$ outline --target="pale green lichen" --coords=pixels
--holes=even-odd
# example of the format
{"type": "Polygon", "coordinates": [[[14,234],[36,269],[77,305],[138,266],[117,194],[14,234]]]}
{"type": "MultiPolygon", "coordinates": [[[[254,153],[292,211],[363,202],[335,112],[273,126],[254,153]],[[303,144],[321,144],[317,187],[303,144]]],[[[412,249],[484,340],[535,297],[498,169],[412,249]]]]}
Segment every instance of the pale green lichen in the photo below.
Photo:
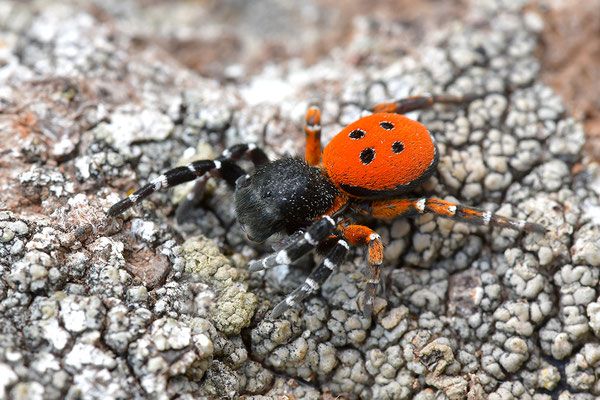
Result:
{"type": "Polygon", "coordinates": [[[248,326],[257,306],[257,298],[253,293],[249,293],[245,282],[247,275],[245,271],[233,267],[231,261],[221,253],[214,242],[202,236],[197,236],[187,239],[182,245],[185,262],[185,271],[193,275],[200,281],[211,285],[218,293],[212,305],[212,312],[210,316],[218,330],[228,335],[239,334],[242,328],[248,326]]]}

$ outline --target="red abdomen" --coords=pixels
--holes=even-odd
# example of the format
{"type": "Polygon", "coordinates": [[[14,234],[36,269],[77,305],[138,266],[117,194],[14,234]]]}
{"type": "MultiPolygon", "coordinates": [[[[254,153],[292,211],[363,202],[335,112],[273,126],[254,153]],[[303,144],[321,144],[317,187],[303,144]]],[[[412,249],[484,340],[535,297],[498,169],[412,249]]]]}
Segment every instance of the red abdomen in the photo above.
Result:
{"type": "Polygon", "coordinates": [[[380,197],[399,193],[421,183],[432,174],[438,164],[438,151],[432,136],[423,125],[400,114],[384,113],[377,113],[362,118],[346,127],[332,139],[323,152],[323,166],[332,181],[348,194],[358,197],[380,197]]]}

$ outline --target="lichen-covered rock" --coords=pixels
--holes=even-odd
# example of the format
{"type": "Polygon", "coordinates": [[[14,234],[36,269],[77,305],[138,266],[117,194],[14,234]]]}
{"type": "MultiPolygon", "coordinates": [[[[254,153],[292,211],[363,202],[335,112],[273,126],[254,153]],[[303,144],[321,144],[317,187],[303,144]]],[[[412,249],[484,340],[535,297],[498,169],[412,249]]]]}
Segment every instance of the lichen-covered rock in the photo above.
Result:
{"type": "MultiPolygon", "coordinates": [[[[259,74],[240,64],[230,65],[214,80],[184,66],[199,64],[193,59],[174,60],[164,46],[177,53],[201,42],[227,57],[227,42],[237,50],[247,44],[263,57],[278,57],[269,46],[275,32],[292,29],[302,41],[308,31],[319,42],[328,17],[316,3],[298,2],[288,7],[267,0],[214,9],[205,2],[142,2],[138,0],[95,2],[0,2],[0,65],[3,145],[0,224],[0,398],[56,399],[71,398],[241,398],[264,400],[278,397],[407,399],[468,398],[512,399],[591,398],[598,395],[600,319],[599,274],[600,169],[578,155],[586,137],[555,91],[540,82],[536,53],[543,20],[523,1],[475,1],[470,7],[472,16],[423,30],[422,41],[406,52],[405,24],[364,13],[354,18],[331,54],[310,64],[274,59],[259,74]],[[248,275],[246,263],[280,245],[277,239],[264,245],[250,243],[236,223],[230,189],[216,174],[171,192],[161,191],[114,219],[105,219],[107,209],[124,195],[187,159],[212,158],[228,146],[243,142],[259,143],[270,157],[303,153],[303,117],[308,104],[319,102],[323,111],[323,144],[377,102],[426,93],[475,93],[478,98],[464,105],[438,105],[409,115],[425,124],[440,146],[440,167],[415,195],[435,196],[545,225],[547,234],[528,234],[467,224],[426,215],[389,221],[363,220],[384,238],[385,263],[371,321],[361,315],[367,269],[363,249],[355,249],[316,294],[274,321],[267,312],[305,279],[314,260],[311,254],[291,266],[248,275]],[[296,21],[307,16],[320,24],[301,30],[296,21]],[[224,8],[228,24],[218,21],[224,8]]],[[[253,165],[242,159],[239,165],[251,172],[253,165]]],[[[201,62],[212,56],[205,46],[201,62]]]]}
{"type": "Polygon", "coordinates": [[[186,261],[185,270],[202,282],[211,284],[218,293],[211,306],[214,312],[210,314],[211,320],[215,323],[218,329],[228,335],[233,334],[239,334],[241,329],[249,325],[257,305],[257,296],[247,290],[247,285],[243,282],[248,273],[232,266],[230,261],[222,254],[212,241],[202,237],[191,237],[182,245],[183,257],[186,261]]]}

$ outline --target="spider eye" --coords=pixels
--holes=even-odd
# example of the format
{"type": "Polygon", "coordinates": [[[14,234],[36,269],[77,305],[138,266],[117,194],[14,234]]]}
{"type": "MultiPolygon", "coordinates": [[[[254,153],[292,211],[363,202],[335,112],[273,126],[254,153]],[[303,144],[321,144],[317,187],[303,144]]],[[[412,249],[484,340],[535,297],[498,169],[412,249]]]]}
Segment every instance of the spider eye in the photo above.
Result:
{"type": "Polygon", "coordinates": [[[267,190],[269,191],[264,192],[262,197],[265,198],[272,198],[273,196],[273,194],[271,190],[267,190]]]}

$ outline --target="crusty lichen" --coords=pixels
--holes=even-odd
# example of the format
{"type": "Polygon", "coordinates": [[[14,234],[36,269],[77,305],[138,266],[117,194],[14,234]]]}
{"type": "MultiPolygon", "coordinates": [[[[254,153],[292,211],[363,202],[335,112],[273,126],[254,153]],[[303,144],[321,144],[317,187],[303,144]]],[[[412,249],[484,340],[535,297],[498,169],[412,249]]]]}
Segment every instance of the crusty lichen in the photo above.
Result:
{"type": "MultiPolygon", "coordinates": [[[[334,397],[391,399],[474,398],[506,399],[592,398],[598,391],[600,321],[598,229],[600,175],[598,167],[579,158],[584,132],[552,90],[540,82],[536,46],[542,18],[521,8],[527,0],[475,1],[471,8],[479,23],[461,20],[426,31],[430,37],[406,56],[401,24],[363,15],[356,17],[349,43],[309,67],[297,62],[274,63],[259,75],[243,74],[244,85],[204,78],[156,49],[162,38],[206,38],[203,21],[213,17],[203,2],[142,2],[138,0],[31,2],[0,1],[3,85],[0,89],[1,123],[9,152],[0,152],[2,193],[0,219],[0,378],[0,397],[41,399],[84,398],[237,398],[250,395],[257,400],[284,396],[308,399],[334,397]],[[471,92],[482,96],[468,104],[440,106],[408,115],[423,122],[438,142],[441,160],[439,170],[418,195],[437,196],[543,224],[550,232],[539,235],[469,225],[428,215],[391,221],[364,220],[385,240],[384,290],[378,292],[372,321],[361,316],[366,271],[362,250],[356,248],[316,294],[274,321],[266,312],[305,279],[313,260],[306,256],[295,265],[246,276],[245,262],[270,250],[250,243],[234,221],[231,189],[220,179],[209,178],[201,202],[179,226],[169,217],[188,192],[160,191],[108,223],[110,229],[98,232],[107,209],[129,191],[147,183],[191,153],[208,158],[237,143],[258,142],[270,157],[303,152],[302,118],[308,104],[316,99],[323,108],[323,145],[373,103],[412,95],[471,92]],[[217,246],[233,253],[229,260],[217,246]]],[[[243,18],[285,13],[271,1],[256,1],[240,20],[242,30],[254,25],[243,18]]],[[[239,164],[250,172],[252,164],[242,159],[239,164]]]]}
{"type": "Polygon", "coordinates": [[[185,263],[185,271],[191,274],[200,281],[211,285],[217,293],[212,305],[214,312],[209,315],[218,330],[228,335],[240,334],[241,329],[248,326],[257,306],[257,298],[255,294],[248,292],[248,287],[245,280],[248,273],[232,266],[231,261],[220,252],[214,242],[202,236],[195,236],[186,240],[182,246],[185,263]]]}

